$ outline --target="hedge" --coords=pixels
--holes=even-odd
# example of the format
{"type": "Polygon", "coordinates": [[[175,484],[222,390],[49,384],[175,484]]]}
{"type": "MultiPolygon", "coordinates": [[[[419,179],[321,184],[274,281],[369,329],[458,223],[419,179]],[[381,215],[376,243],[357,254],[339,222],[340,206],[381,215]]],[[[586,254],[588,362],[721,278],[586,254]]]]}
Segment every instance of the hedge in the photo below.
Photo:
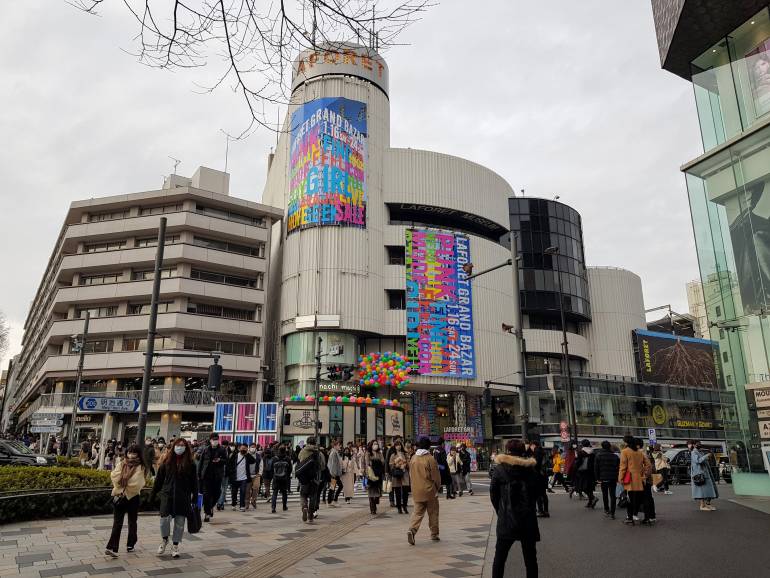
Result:
{"type": "Polygon", "coordinates": [[[0,466],[0,493],[37,490],[85,488],[104,488],[111,487],[110,472],[77,467],[0,466]]]}
{"type": "Polygon", "coordinates": [[[58,466],[69,467],[78,467],[82,468],[88,466],[83,466],[80,462],[79,458],[75,457],[57,456],[56,459],[58,466]]]}

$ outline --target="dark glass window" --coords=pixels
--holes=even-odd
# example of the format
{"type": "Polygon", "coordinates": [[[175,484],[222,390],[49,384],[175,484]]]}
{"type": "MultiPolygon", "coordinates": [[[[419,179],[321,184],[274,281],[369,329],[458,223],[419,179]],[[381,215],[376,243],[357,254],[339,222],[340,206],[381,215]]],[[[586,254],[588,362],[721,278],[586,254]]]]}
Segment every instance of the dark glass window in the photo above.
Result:
{"type": "Polygon", "coordinates": [[[405,246],[386,246],[387,256],[387,264],[392,265],[405,265],[405,246]]]}
{"type": "Polygon", "coordinates": [[[391,310],[406,310],[406,299],[405,290],[386,290],[387,297],[388,301],[388,308],[391,310]]]}

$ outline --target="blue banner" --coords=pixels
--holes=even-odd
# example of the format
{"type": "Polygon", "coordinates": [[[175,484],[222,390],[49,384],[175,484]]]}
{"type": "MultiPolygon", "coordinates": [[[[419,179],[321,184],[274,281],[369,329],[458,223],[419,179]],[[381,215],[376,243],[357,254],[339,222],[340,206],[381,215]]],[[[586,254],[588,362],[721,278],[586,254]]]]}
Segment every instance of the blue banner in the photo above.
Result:
{"type": "Polygon", "coordinates": [[[255,434],[236,434],[234,441],[238,444],[244,444],[249,445],[255,441],[255,434]]]}
{"type": "Polygon", "coordinates": [[[220,432],[231,433],[234,429],[234,423],[235,403],[215,403],[214,422],[214,432],[220,432]]]}
{"type": "Polygon", "coordinates": [[[263,402],[259,404],[258,417],[258,424],[257,429],[261,432],[273,432],[277,431],[277,420],[278,404],[271,402],[263,402]]]}

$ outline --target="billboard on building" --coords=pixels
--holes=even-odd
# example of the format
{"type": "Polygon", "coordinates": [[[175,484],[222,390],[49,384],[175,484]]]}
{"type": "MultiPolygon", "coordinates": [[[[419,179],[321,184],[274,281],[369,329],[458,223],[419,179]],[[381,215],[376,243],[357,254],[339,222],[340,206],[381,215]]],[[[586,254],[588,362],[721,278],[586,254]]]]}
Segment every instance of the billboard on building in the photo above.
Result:
{"type": "Polygon", "coordinates": [[[259,402],[258,421],[258,431],[263,432],[270,432],[277,431],[277,420],[278,404],[274,402],[259,402]]]}
{"type": "Polygon", "coordinates": [[[252,402],[253,403],[236,403],[236,431],[245,433],[254,432],[256,428],[256,408],[257,404],[252,402]]]}
{"type": "Polygon", "coordinates": [[[234,423],[235,403],[215,403],[214,420],[213,432],[233,432],[234,428],[234,423]]]}
{"type": "Polygon", "coordinates": [[[414,229],[406,231],[406,272],[407,356],[417,369],[419,375],[428,375],[471,379],[475,377],[475,359],[471,285],[462,269],[463,265],[470,262],[470,249],[468,237],[459,233],[414,229]]]}
{"type": "Polygon", "coordinates": [[[287,212],[287,234],[306,228],[321,226],[350,226],[366,228],[366,185],[365,178],[367,154],[367,111],[365,103],[344,98],[327,97],[313,100],[299,106],[291,115],[290,170],[290,188],[287,212]]]}
{"type": "Polygon", "coordinates": [[[713,341],[643,330],[634,330],[633,335],[637,361],[637,373],[640,381],[667,384],[703,387],[717,389],[721,384],[721,374],[718,343],[713,341]]]}

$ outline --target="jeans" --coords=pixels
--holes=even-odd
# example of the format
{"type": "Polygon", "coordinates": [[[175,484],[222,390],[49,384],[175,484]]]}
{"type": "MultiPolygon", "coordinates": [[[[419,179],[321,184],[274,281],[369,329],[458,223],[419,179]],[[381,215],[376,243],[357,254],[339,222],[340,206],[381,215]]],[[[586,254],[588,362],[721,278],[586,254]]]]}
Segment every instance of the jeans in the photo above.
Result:
{"type": "Polygon", "coordinates": [[[181,541],[183,534],[186,520],[186,516],[181,515],[173,516],[160,517],[160,527],[161,535],[164,540],[167,540],[171,529],[171,522],[173,518],[174,523],[172,541],[173,544],[177,544],[181,541]]]}
{"type": "Polygon", "coordinates": [[[231,492],[232,506],[235,507],[236,505],[236,499],[240,493],[240,497],[239,504],[240,508],[245,508],[246,498],[246,492],[249,484],[249,480],[242,480],[240,481],[235,481],[231,482],[231,492]]]}
{"type": "Polygon", "coordinates": [[[471,479],[471,473],[469,472],[463,476],[466,487],[469,492],[473,492],[473,487],[471,479]]]}
{"type": "MultiPolygon", "coordinates": [[[[497,537],[492,573],[492,578],[504,578],[506,561],[510,550],[515,541],[514,540],[497,537]]],[[[521,546],[525,564],[527,578],[537,578],[538,574],[538,569],[536,545],[536,541],[522,541],[521,546]]]]}
{"type": "Polygon", "coordinates": [[[140,496],[138,495],[128,500],[123,500],[114,506],[114,515],[112,531],[108,542],[106,548],[114,552],[118,552],[121,533],[125,515],[128,514],[128,528],[127,547],[133,547],[137,541],[137,521],[140,502],[140,496]]]}
{"type": "Polygon", "coordinates": [[[611,481],[601,481],[601,488],[604,510],[614,515],[616,511],[616,504],[617,500],[616,495],[616,490],[617,482],[613,480],[611,481]]]}
{"type": "Polygon", "coordinates": [[[455,493],[462,492],[462,473],[452,473],[451,475],[453,492],[455,493]]]}
{"type": "Polygon", "coordinates": [[[340,494],[343,490],[343,485],[340,477],[338,476],[332,478],[336,481],[336,487],[333,489],[330,484],[326,496],[326,500],[329,505],[333,502],[337,502],[340,494]]]}
{"type": "Polygon", "coordinates": [[[213,515],[213,509],[214,505],[218,500],[221,492],[222,480],[218,477],[213,476],[202,479],[200,485],[202,489],[203,497],[203,503],[204,513],[209,516],[213,515]]]}
{"type": "Polygon", "coordinates": [[[269,498],[270,497],[270,493],[272,481],[272,478],[266,478],[263,476],[262,482],[264,486],[264,492],[265,498],[269,498]]]}
{"type": "Polygon", "coordinates": [[[289,481],[287,480],[284,481],[280,480],[273,480],[272,506],[272,510],[275,511],[276,510],[276,506],[278,494],[280,492],[282,496],[282,502],[284,510],[287,506],[288,492],[289,481]]]}
{"type": "Polygon", "coordinates": [[[227,492],[229,485],[229,478],[225,475],[221,480],[219,497],[216,504],[220,507],[224,506],[226,499],[227,492]]]}

